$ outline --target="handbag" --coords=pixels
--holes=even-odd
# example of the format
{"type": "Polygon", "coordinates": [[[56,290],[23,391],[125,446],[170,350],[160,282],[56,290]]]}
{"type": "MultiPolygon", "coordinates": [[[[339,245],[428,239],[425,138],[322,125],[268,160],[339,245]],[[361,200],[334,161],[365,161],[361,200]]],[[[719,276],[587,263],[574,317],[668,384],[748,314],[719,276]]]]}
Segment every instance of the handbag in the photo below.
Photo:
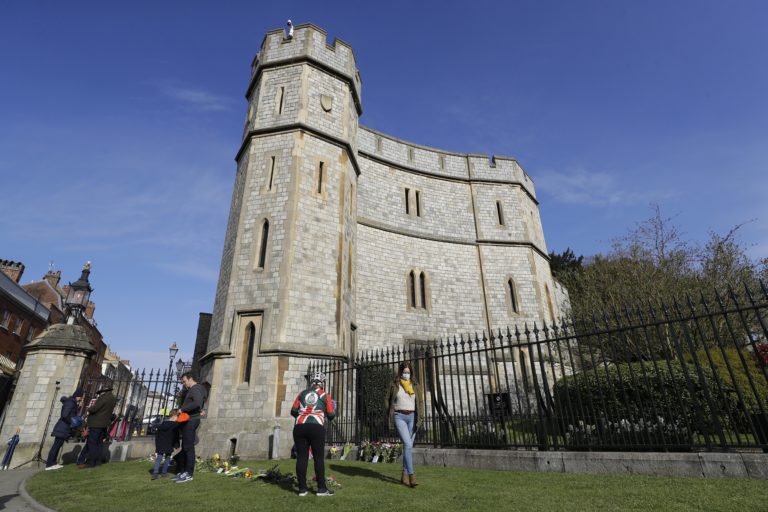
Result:
{"type": "Polygon", "coordinates": [[[70,426],[72,429],[76,429],[82,426],[84,421],[84,417],[77,415],[70,417],[70,426]]]}

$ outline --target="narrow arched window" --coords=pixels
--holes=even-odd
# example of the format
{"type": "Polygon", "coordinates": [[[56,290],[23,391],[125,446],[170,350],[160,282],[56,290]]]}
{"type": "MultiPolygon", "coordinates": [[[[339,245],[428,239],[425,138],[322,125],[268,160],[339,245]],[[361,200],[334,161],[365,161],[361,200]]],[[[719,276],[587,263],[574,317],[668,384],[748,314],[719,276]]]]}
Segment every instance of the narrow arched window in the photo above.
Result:
{"type": "Polygon", "coordinates": [[[425,310],[427,306],[426,293],[426,277],[424,272],[422,270],[419,277],[420,291],[421,307],[425,310]]]}
{"type": "Polygon", "coordinates": [[[245,331],[243,342],[243,367],[242,382],[249,383],[251,374],[255,340],[255,325],[250,321],[245,331]]]}
{"type": "Polygon", "coordinates": [[[509,278],[507,283],[508,287],[508,291],[510,300],[511,308],[514,313],[518,313],[519,311],[514,282],[512,278],[509,278]]]}
{"type": "Polygon", "coordinates": [[[267,249],[269,229],[269,220],[265,219],[262,226],[261,241],[259,253],[258,268],[264,268],[265,264],[267,249]]]}
{"type": "Polygon", "coordinates": [[[416,308],[416,291],[415,274],[414,270],[409,273],[409,277],[408,286],[409,290],[410,306],[416,308]]]}
{"type": "Polygon", "coordinates": [[[275,156],[271,156],[273,157],[270,157],[268,186],[266,190],[272,190],[273,184],[275,165],[275,156]]]}
{"type": "Polygon", "coordinates": [[[419,218],[421,215],[421,195],[419,190],[415,191],[416,214],[419,218]]]}
{"type": "Polygon", "coordinates": [[[277,96],[277,111],[278,115],[283,113],[284,99],[285,89],[284,87],[280,87],[277,96]]]}
{"type": "Polygon", "coordinates": [[[497,212],[498,220],[499,225],[504,225],[504,219],[503,210],[502,206],[501,201],[496,201],[497,212]]]}

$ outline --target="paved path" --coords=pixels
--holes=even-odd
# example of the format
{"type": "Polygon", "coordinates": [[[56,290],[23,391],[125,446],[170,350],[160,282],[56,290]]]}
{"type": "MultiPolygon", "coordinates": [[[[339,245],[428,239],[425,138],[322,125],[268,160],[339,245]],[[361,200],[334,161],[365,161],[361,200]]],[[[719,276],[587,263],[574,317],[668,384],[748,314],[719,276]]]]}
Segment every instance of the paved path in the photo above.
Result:
{"type": "Polygon", "coordinates": [[[3,471],[0,471],[0,511],[5,512],[38,512],[46,510],[50,510],[34,502],[30,502],[21,495],[20,487],[22,482],[40,470],[34,467],[3,471]]]}

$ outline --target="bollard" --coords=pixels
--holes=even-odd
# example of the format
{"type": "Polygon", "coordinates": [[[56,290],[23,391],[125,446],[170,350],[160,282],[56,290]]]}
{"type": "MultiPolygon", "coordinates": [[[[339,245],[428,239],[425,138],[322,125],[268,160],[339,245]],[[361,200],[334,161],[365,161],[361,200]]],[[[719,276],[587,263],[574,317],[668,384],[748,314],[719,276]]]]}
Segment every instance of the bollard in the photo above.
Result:
{"type": "Polygon", "coordinates": [[[271,458],[274,460],[279,458],[279,448],[280,428],[279,424],[273,427],[273,432],[272,436],[273,438],[271,458]]]}

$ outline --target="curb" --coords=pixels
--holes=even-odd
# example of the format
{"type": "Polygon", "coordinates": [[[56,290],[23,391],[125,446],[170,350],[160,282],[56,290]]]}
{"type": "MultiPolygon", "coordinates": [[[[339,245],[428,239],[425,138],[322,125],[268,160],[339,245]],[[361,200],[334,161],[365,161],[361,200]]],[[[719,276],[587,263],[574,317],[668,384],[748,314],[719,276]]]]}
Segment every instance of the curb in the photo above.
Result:
{"type": "Polygon", "coordinates": [[[35,499],[30,496],[26,489],[26,480],[35,475],[33,474],[22,480],[18,487],[19,494],[27,503],[30,507],[39,512],[56,512],[56,511],[45,506],[36,501],[35,499]]]}

